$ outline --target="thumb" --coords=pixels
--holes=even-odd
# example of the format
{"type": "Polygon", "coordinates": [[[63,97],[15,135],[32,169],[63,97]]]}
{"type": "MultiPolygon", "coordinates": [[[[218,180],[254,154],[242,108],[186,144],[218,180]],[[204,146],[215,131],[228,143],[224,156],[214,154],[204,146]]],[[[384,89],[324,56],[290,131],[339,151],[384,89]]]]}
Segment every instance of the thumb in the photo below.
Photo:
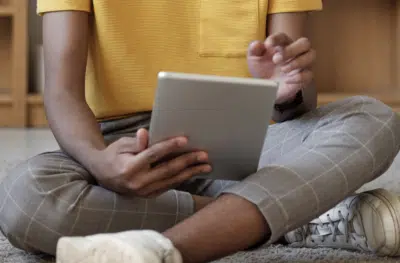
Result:
{"type": "Polygon", "coordinates": [[[140,149],[137,138],[131,137],[123,137],[121,138],[109,145],[109,147],[112,147],[116,149],[116,150],[119,154],[128,153],[136,154],[136,153],[140,152],[140,149]]]}
{"type": "Polygon", "coordinates": [[[139,129],[137,132],[136,137],[123,137],[116,141],[112,144],[117,149],[118,153],[129,153],[136,154],[141,152],[145,150],[148,146],[148,133],[146,129],[139,129]]]}
{"type": "Polygon", "coordinates": [[[264,55],[266,51],[266,47],[265,46],[262,42],[258,41],[254,41],[249,45],[248,52],[248,56],[262,56],[264,55]]]}
{"type": "Polygon", "coordinates": [[[149,135],[147,130],[143,128],[142,128],[138,130],[136,134],[137,144],[138,148],[140,152],[145,150],[148,146],[149,139],[149,135]]]}

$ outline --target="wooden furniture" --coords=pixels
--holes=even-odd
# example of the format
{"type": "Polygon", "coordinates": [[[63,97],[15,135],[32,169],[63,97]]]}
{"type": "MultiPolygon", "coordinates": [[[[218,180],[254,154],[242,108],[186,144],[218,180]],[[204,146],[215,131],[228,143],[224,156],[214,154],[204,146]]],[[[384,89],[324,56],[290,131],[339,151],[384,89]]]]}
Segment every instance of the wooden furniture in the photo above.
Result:
{"type": "Polygon", "coordinates": [[[319,95],[319,104],[323,104],[353,95],[368,95],[379,99],[393,107],[396,111],[400,111],[400,1],[392,0],[324,0],[324,11],[312,14],[310,21],[310,38],[317,51],[317,60],[315,68],[316,79],[319,95]]]}
{"type": "Polygon", "coordinates": [[[27,0],[0,0],[0,126],[15,127],[23,127],[26,125],[27,111],[27,106],[26,102],[27,98],[27,33],[27,0]]]}
{"type": "MultiPolygon", "coordinates": [[[[317,62],[315,66],[316,82],[319,93],[319,105],[354,95],[368,95],[379,99],[391,106],[396,110],[400,112],[400,1],[392,0],[324,0],[324,11],[313,13],[309,22],[309,36],[317,53],[317,62]]],[[[27,94],[27,28],[26,24],[27,10],[27,2],[33,0],[0,0],[0,126],[25,127],[41,127],[46,125],[46,119],[44,113],[42,96],[37,94],[27,94]]]]}

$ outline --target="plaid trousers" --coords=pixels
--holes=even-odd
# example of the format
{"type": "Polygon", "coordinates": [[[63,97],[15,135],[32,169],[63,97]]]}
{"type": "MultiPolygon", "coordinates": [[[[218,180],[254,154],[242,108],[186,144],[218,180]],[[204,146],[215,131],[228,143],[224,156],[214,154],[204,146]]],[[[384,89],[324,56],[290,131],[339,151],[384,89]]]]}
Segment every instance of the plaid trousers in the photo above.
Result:
{"type": "MultiPolygon", "coordinates": [[[[33,252],[41,252],[54,255],[57,241],[61,236],[88,235],[103,232],[115,232],[136,229],[153,229],[162,232],[194,213],[192,194],[215,196],[225,193],[232,193],[243,197],[258,206],[269,225],[272,233],[268,243],[274,242],[287,232],[305,224],[329,209],[366,183],[376,178],[389,168],[399,150],[400,142],[400,119],[389,107],[374,99],[360,96],[348,98],[319,108],[292,121],[271,125],[266,138],[258,171],[239,182],[228,181],[190,180],[179,187],[152,199],[139,198],[122,196],[98,186],[93,176],[80,164],[61,151],[43,153],[23,162],[11,170],[0,186],[0,229],[14,246],[33,252]]],[[[150,114],[146,113],[124,119],[109,121],[100,124],[106,140],[110,142],[123,136],[132,136],[137,129],[149,125],[150,114]]]]}

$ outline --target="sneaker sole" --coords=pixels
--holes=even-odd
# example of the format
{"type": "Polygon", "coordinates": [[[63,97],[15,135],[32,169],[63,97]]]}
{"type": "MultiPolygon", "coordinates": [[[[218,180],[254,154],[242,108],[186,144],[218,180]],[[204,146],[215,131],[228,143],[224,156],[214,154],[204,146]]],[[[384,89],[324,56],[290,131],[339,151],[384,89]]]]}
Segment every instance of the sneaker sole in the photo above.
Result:
{"type": "MultiPolygon", "coordinates": [[[[392,217],[394,221],[395,233],[399,233],[395,235],[394,249],[388,254],[389,253],[384,253],[385,256],[395,256],[399,255],[400,248],[400,202],[399,198],[388,191],[384,189],[377,189],[366,193],[372,194],[377,197],[384,202],[387,207],[388,207],[392,217]]],[[[380,254],[379,251],[377,251],[377,254],[380,254]]]]}

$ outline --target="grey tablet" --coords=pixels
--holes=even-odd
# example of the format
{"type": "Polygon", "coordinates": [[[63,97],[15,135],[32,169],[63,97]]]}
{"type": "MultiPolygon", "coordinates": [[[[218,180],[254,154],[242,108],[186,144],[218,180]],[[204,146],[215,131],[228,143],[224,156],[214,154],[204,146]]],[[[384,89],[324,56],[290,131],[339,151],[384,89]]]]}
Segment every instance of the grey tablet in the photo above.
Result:
{"type": "Polygon", "coordinates": [[[272,81],[259,79],[216,76],[167,72],[159,72],[158,81],[150,125],[150,145],[165,139],[182,135],[188,137],[189,143],[184,152],[195,149],[207,151],[213,169],[211,173],[198,176],[211,179],[240,180],[257,171],[259,160],[268,126],[272,117],[273,108],[277,90],[277,83],[272,81]]]}

